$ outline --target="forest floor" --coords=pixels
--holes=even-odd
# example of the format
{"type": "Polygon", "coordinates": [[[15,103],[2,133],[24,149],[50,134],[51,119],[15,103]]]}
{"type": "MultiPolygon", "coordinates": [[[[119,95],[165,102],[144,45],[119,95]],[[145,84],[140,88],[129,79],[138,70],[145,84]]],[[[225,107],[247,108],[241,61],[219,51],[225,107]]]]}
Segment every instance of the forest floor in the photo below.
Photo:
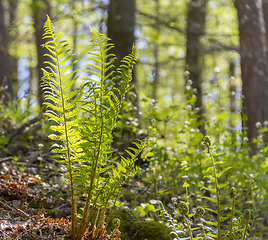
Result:
{"type": "MultiPolygon", "coordinates": [[[[71,209],[69,188],[63,176],[66,171],[61,164],[51,158],[50,146],[51,144],[46,136],[47,130],[43,128],[44,124],[40,120],[40,116],[29,122],[18,127],[13,125],[7,118],[2,127],[2,134],[8,138],[5,144],[0,145],[0,161],[0,240],[11,240],[12,239],[23,240],[34,239],[32,240],[47,239],[69,239],[70,233],[70,226],[69,217],[71,214],[71,209]]],[[[258,238],[253,237],[249,239],[268,239],[268,230],[262,237],[258,238]]],[[[124,198],[124,203],[132,209],[134,207],[124,198]]],[[[90,231],[85,237],[85,240],[90,239],[90,231]]],[[[108,239],[108,235],[103,235],[102,240],[108,239]]],[[[148,191],[146,185],[144,191],[148,191]]],[[[131,186],[125,189],[126,192],[131,186]]]]}
{"type": "Polygon", "coordinates": [[[43,135],[41,123],[38,123],[41,117],[37,117],[29,122],[18,127],[13,125],[9,119],[5,119],[2,128],[2,134],[7,137],[7,141],[2,147],[0,146],[1,156],[8,156],[0,159],[0,239],[32,239],[36,240],[41,239],[63,239],[63,236],[69,236],[69,216],[71,212],[71,205],[68,199],[69,195],[68,185],[63,182],[63,177],[58,170],[62,167],[55,161],[50,159],[51,154],[47,143],[48,139],[43,135]],[[40,146],[45,146],[42,150],[40,146]]]}
{"type": "Polygon", "coordinates": [[[0,212],[0,239],[59,239],[63,236],[69,234],[69,221],[68,217],[66,218],[55,219],[50,217],[55,213],[55,210],[59,210],[62,208],[67,209],[70,207],[70,203],[66,200],[54,198],[49,198],[42,195],[43,188],[56,190],[47,183],[41,180],[34,175],[17,170],[9,166],[5,165],[1,170],[0,177],[0,191],[1,195],[0,202],[1,207],[0,212]]]}
{"type": "MultiPolygon", "coordinates": [[[[2,136],[6,136],[6,141],[0,142],[0,240],[9,240],[13,239],[20,240],[63,239],[70,239],[70,222],[69,218],[71,214],[70,191],[66,180],[64,166],[51,157],[53,156],[50,149],[52,142],[48,139],[46,126],[39,116],[20,126],[14,125],[8,118],[3,121],[1,130],[2,136]]],[[[104,232],[98,240],[115,239],[119,239],[120,232],[112,237],[104,232]]],[[[84,236],[85,240],[92,239],[90,229],[84,236]]],[[[157,226],[169,240],[169,234],[157,226]]],[[[78,208],[83,207],[78,204],[78,208]]],[[[157,238],[148,238],[152,240],[157,238]]],[[[158,234],[156,230],[154,234],[158,234]]],[[[128,207],[131,204],[127,203],[128,207]]],[[[136,221],[137,225],[140,222],[136,221]]],[[[138,237],[132,239],[139,239],[138,237]]]]}

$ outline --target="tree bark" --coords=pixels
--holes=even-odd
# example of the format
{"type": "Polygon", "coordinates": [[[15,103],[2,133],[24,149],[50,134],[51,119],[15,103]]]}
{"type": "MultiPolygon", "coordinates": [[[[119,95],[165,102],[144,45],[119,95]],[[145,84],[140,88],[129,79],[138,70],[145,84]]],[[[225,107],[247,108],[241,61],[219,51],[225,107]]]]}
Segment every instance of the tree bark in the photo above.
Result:
{"type": "Polygon", "coordinates": [[[3,0],[0,0],[0,88],[1,86],[0,93],[0,97],[2,101],[6,104],[12,99],[14,95],[13,94],[12,84],[10,76],[10,65],[8,53],[7,36],[7,35],[4,18],[4,12],[5,14],[4,7],[2,1],[3,0]]]}
{"type": "MultiPolygon", "coordinates": [[[[17,16],[17,12],[18,0],[9,0],[9,43],[13,43],[13,48],[17,46],[17,40],[18,32],[16,20],[17,16]]],[[[10,74],[10,78],[12,83],[14,96],[14,99],[17,99],[18,89],[18,58],[16,54],[9,54],[10,64],[10,69],[11,73],[10,74]]]]}
{"type": "MultiPolygon", "coordinates": [[[[202,100],[203,95],[202,90],[202,81],[201,77],[202,69],[201,57],[202,51],[202,46],[200,41],[200,37],[205,33],[206,8],[207,0],[190,0],[188,4],[187,23],[187,27],[186,32],[187,36],[186,49],[186,70],[188,70],[190,74],[189,77],[193,82],[192,87],[196,89],[196,98],[195,107],[199,108],[198,121],[203,121],[204,119],[203,115],[204,111],[202,100]]],[[[204,122],[199,127],[200,131],[205,135],[204,122]]]]}
{"type": "MultiPolygon", "coordinates": [[[[121,0],[110,0],[109,8],[108,13],[108,36],[112,41],[115,47],[110,51],[116,55],[115,68],[119,66],[121,61],[124,57],[132,52],[132,48],[135,41],[134,31],[135,29],[135,15],[136,7],[135,0],[127,0],[129,1],[121,0]]],[[[133,70],[132,80],[132,84],[133,88],[129,93],[127,97],[133,105],[133,110],[135,117],[139,118],[139,108],[138,97],[136,89],[137,82],[135,70],[135,66],[133,70]]]]}
{"type": "Polygon", "coordinates": [[[113,50],[112,50],[115,55],[116,53],[117,60],[115,61],[115,65],[117,68],[120,64],[120,62],[126,55],[131,53],[133,45],[135,41],[134,35],[135,21],[135,11],[136,7],[135,4],[135,0],[127,0],[129,1],[121,0],[111,0],[110,2],[108,14],[108,37],[111,39],[115,46],[113,50]]]}
{"type": "MultiPolygon", "coordinates": [[[[124,57],[132,52],[132,48],[135,41],[134,33],[135,25],[135,11],[136,9],[135,0],[110,0],[109,8],[108,13],[108,36],[112,41],[115,47],[110,52],[116,55],[115,68],[119,66],[121,61],[124,57]]],[[[118,150],[115,152],[123,153],[122,157],[131,157],[124,151],[129,147],[136,148],[136,146],[132,143],[142,136],[137,136],[133,130],[132,126],[129,126],[128,119],[124,118],[120,120],[124,123],[123,127],[119,127],[117,130],[116,128],[113,135],[114,137],[112,147],[118,150]]],[[[126,99],[133,104],[133,109],[128,110],[134,117],[139,119],[139,111],[138,96],[135,88],[137,83],[135,71],[135,66],[133,70],[132,81],[131,85],[134,87],[127,93],[126,99]]],[[[138,155],[138,160],[134,163],[141,166],[143,163],[142,159],[138,155]]],[[[124,109],[121,110],[124,112],[124,109]]]]}
{"type": "MultiPolygon", "coordinates": [[[[268,120],[268,77],[267,79],[268,69],[266,51],[265,26],[262,8],[262,0],[257,0],[253,1],[249,0],[236,0],[235,4],[238,14],[240,37],[240,50],[241,60],[242,82],[243,106],[245,115],[247,115],[246,126],[248,133],[248,138],[251,143],[254,138],[257,137],[258,131],[257,133],[256,123],[258,122],[262,123],[266,120],[268,120]]],[[[256,151],[256,146],[251,144],[253,155],[256,151]]],[[[265,137],[266,139],[267,133],[265,137]]]]}
{"type": "Polygon", "coordinates": [[[266,42],[266,57],[268,62],[268,0],[262,0],[263,4],[262,10],[263,8],[263,14],[265,25],[265,32],[266,40],[265,38],[266,42]]]}
{"type": "Polygon", "coordinates": [[[32,5],[34,21],[35,35],[35,40],[37,52],[37,57],[38,85],[38,101],[40,108],[42,108],[43,100],[43,88],[41,87],[43,74],[41,69],[46,67],[46,64],[44,64],[44,61],[50,61],[50,57],[45,57],[44,54],[48,53],[48,51],[40,45],[44,44],[47,40],[43,39],[44,30],[43,27],[48,15],[50,15],[50,6],[48,1],[46,0],[33,0],[33,5],[32,5]]]}
{"type": "MultiPolygon", "coordinates": [[[[159,38],[160,30],[159,25],[157,21],[155,21],[154,30],[155,30],[155,34],[153,48],[154,60],[155,58],[154,67],[154,76],[153,83],[152,98],[156,100],[157,100],[157,91],[159,83],[159,48],[158,46],[159,42],[159,38]]],[[[159,13],[160,7],[160,5],[159,0],[154,0],[155,2],[155,10],[156,16],[159,16],[160,12],[159,13]]]]}

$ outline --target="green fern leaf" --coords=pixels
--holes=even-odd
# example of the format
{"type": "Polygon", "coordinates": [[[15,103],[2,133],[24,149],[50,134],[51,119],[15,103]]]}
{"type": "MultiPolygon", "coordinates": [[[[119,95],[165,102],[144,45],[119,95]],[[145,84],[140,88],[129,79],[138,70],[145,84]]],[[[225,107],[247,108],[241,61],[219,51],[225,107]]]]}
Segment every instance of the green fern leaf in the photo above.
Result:
{"type": "Polygon", "coordinates": [[[206,199],[216,204],[217,204],[217,199],[209,197],[203,196],[202,195],[202,199],[206,199]]]}
{"type": "Polygon", "coordinates": [[[220,172],[218,173],[217,174],[218,179],[226,172],[232,168],[233,167],[227,167],[225,168],[220,172]]]}

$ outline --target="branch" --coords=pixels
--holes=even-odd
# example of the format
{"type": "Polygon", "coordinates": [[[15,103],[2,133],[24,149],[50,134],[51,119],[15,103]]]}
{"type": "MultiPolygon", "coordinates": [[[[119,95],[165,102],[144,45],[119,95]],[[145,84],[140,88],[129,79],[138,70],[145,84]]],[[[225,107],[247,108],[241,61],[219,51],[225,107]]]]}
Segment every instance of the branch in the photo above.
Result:
{"type": "Polygon", "coordinates": [[[36,117],[25,123],[18,128],[14,129],[14,130],[6,136],[8,137],[6,138],[11,139],[21,134],[25,129],[26,128],[39,121],[40,121],[43,115],[44,114],[40,114],[40,115],[36,117]]]}
{"type": "Polygon", "coordinates": [[[160,19],[159,16],[156,16],[145,13],[139,10],[137,10],[137,13],[147,18],[155,20],[157,23],[165,26],[169,28],[177,31],[181,33],[183,33],[186,31],[176,26],[172,26],[171,23],[160,19]]]}

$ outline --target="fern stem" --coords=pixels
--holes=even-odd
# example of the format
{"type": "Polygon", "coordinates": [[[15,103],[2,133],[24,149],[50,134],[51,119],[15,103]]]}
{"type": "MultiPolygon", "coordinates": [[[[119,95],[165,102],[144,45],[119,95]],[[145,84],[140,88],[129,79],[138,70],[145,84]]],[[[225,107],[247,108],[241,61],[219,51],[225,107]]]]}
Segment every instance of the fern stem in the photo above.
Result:
{"type": "Polygon", "coordinates": [[[230,225],[229,236],[229,240],[232,240],[232,227],[233,221],[234,209],[235,197],[233,194],[232,201],[232,205],[231,214],[230,225]]]}
{"type": "Polygon", "coordinates": [[[246,236],[247,230],[249,223],[251,215],[251,213],[249,209],[246,209],[244,213],[245,217],[247,218],[246,225],[244,231],[242,240],[245,240],[246,236]]]}
{"type": "MultiPolygon", "coordinates": [[[[82,239],[83,235],[87,228],[90,221],[89,217],[89,210],[92,194],[96,172],[100,155],[102,142],[103,134],[104,121],[103,116],[103,105],[102,107],[103,101],[103,85],[104,73],[104,69],[103,65],[105,64],[103,61],[103,55],[102,53],[103,49],[100,50],[101,54],[101,62],[102,60],[101,69],[101,79],[100,81],[101,85],[100,108],[101,122],[100,133],[99,137],[97,155],[96,155],[94,163],[92,167],[91,178],[90,185],[86,202],[84,210],[84,212],[79,229],[79,235],[78,240],[82,239]]],[[[97,103],[95,106],[96,111],[96,107],[97,103]]]]}
{"type": "Polygon", "coordinates": [[[206,240],[206,237],[204,227],[203,222],[201,222],[201,228],[203,240],[206,240]]]}
{"type": "Polygon", "coordinates": [[[194,240],[192,233],[191,227],[189,221],[186,217],[187,216],[183,215],[184,221],[186,224],[187,225],[190,237],[191,240],[194,240]]]}
{"type": "Polygon", "coordinates": [[[215,182],[216,191],[217,203],[217,221],[218,225],[217,223],[218,235],[218,240],[220,240],[221,235],[220,224],[220,200],[219,193],[218,182],[216,170],[216,166],[214,158],[212,153],[210,149],[212,148],[210,146],[211,142],[209,141],[205,141],[206,147],[207,145],[208,152],[212,161],[213,165],[213,170],[215,182]]]}
{"type": "Polygon", "coordinates": [[[199,224],[201,227],[201,231],[203,239],[204,240],[206,240],[206,237],[204,227],[203,220],[202,218],[205,213],[205,212],[204,208],[199,206],[198,208],[197,206],[196,213],[196,217],[200,220],[200,224],[199,224]]]}

